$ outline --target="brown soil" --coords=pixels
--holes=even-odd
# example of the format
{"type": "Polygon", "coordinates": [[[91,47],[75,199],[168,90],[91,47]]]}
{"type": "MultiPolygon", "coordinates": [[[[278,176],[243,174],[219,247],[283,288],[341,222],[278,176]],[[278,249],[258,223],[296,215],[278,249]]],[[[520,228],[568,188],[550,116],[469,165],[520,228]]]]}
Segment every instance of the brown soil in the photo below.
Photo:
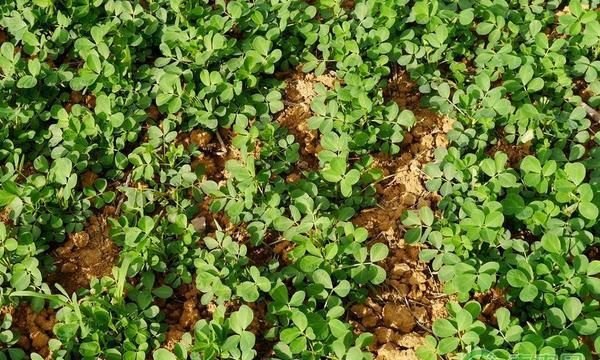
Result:
{"type": "Polygon", "coordinates": [[[231,141],[234,136],[233,132],[229,129],[220,129],[218,134],[198,129],[187,133],[182,133],[177,136],[176,143],[186,146],[193,145],[200,150],[198,155],[192,160],[191,169],[195,171],[197,167],[201,166],[207,179],[218,182],[223,180],[227,177],[224,170],[227,160],[240,158],[239,152],[235,147],[231,145],[231,141]]]}
{"type": "Polygon", "coordinates": [[[293,242],[280,238],[277,242],[273,244],[273,252],[282,260],[283,264],[288,265],[292,264],[292,261],[289,257],[289,253],[294,249],[295,245],[293,242]]]}
{"type": "Polygon", "coordinates": [[[378,355],[377,359],[386,359],[393,354],[402,354],[402,359],[406,358],[410,359],[415,357],[415,350],[423,344],[424,336],[431,332],[433,320],[447,316],[445,305],[449,298],[443,293],[442,285],[429,270],[429,266],[418,259],[419,247],[402,244],[395,248],[383,265],[388,273],[388,278],[381,289],[372,293],[365,303],[354,305],[351,309],[351,317],[356,328],[360,331],[369,331],[375,335],[376,341],[372,348],[378,355]]]}
{"type": "Polygon", "coordinates": [[[532,143],[528,142],[523,144],[513,144],[509,143],[501,136],[497,143],[492,146],[487,152],[488,155],[492,157],[499,151],[505,153],[508,157],[508,166],[514,168],[518,168],[520,163],[523,158],[532,153],[532,148],[531,150],[532,143]]]}
{"type": "Polygon", "coordinates": [[[318,76],[314,76],[314,74],[305,74],[299,71],[293,73],[286,78],[285,103],[285,108],[279,115],[276,120],[282,126],[286,128],[293,135],[300,146],[300,153],[301,159],[297,167],[299,171],[316,170],[318,167],[318,161],[316,157],[319,143],[318,132],[308,128],[307,121],[312,115],[310,107],[311,102],[315,95],[315,84],[321,83],[330,89],[334,87],[337,80],[334,73],[318,76]]]}
{"type": "MultiPolygon", "coordinates": [[[[300,180],[302,171],[314,170],[318,169],[318,161],[316,157],[319,141],[317,132],[308,129],[307,122],[311,115],[310,104],[315,94],[314,87],[316,83],[321,83],[329,88],[333,88],[337,80],[333,74],[324,75],[316,77],[312,74],[305,74],[299,71],[288,74],[277,74],[283,76],[287,84],[285,92],[285,109],[279,113],[276,120],[282,126],[286,127],[300,145],[300,152],[301,158],[295,171],[285,181],[294,182],[300,180]]],[[[192,162],[192,169],[202,166],[207,179],[223,184],[229,175],[225,169],[225,164],[229,159],[240,159],[240,152],[230,143],[235,134],[229,129],[220,129],[218,135],[202,130],[194,130],[189,133],[180,134],[176,141],[186,146],[194,143],[201,152],[192,162]]],[[[214,232],[217,228],[216,224],[226,231],[231,231],[234,239],[240,242],[246,242],[248,238],[247,231],[242,227],[231,223],[223,212],[214,213],[209,210],[212,199],[207,197],[200,205],[198,217],[203,218],[203,222],[208,233],[214,232]]]]}
{"type": "Polygon", "coordinates": [[[385,98],[396,102],[401,109],[409,109],[411,110],[420,109],[419,103],[421,94],[418,90],[417,84],[412,81],[408,72],[398,67],[396,67],[388,82],[387,86],[384,90],[383,94],[385,98]]]}
{"type": "MultiPolygon", "coordinates": [[[[166,321],[168,328],[163,346],[168,349],[172,350],[179,340],[180,341],[184,333],[192,331],[197,321],[203,318],[210,322],[217,307],[213,302],[205,306],[200,303],[199,292],[193,283],[183,285],[177,290],[174,296],[168,300],[168,304],[165,300],[158,300],[157,304],[166,314],[166,321]]],[[[267,305],[263,302],[246,304],[253,310],[254,318],[247,330],[255,334],[260,341],[256,343],[256,349],[259,355],[271,355],[273,343],[262,340],[264,334],[271,326],[266,320],[267,305]]],[[[237,310],[241,304],[234,302],[227,302],[225,305],[227,314],[237,310]]]]}
{"type": "Polygon", "coordinates": [[[108,206],[104,208],[103,214],[91,216],[84,230],[80,232],[69,234],[66,242],[54,251],[54,255],[57,268],[54,281],[60,284],[69,292],[73,292],[80,288],[87,288],[91,279],[111,275],[112,268],[119,256],[119,250],[115,243],[110,239],[108,233],[107,218],[114,213],[114,207],[108,206]]]}
{"type": "Polygon", "coordinates": [[[592,246],[586,250],[586,255],[590,261],[596,260],[600,260],[600,246],[595,245],[593,246],[592,246]]]}
{"type": "Polygon", "coordinates": [[[377,352],[377,360],[418,360],[418,358],[413,350],[400,350],[396,347],[390,343],[386,343],[386,344],[379,348],[377,352]]]}
{"type": "Polygon", "coordinates": [[[476,293],[473,298],[480,303],[482,307],[482,311],[479,317],[479,320],[492,325],[496,325],[497,321],[495,317],[495,313],[498,308],[505,307],[509,308],[513,305],[506,300],[505,296],[506,290],[502,289],[493,288],[485,293],[476,293]]]}
{"type": "Polygon", "coordinates": [[[588,102],[590,98],[596,95],[588,85],[588,83],[583,79],[575,79],[574,82],[575,92],[580,95],[580,96],[584,102],[588,102]]]}
{"type": "Polygon", "coordinates": [[[352,306],[351,315],[358,330],[372,332],[377,339],[372,348],[379,360],[396,359],[416,359],[415,349],[422,345],[425,335],[430,332],[432,321],[446,315],[445,305],[448,299],[443,293],[442,285],[430,271],[428,265],[419,260],[420,247],[407,244],[403,240],[404,230],[400,219],[406,210],[429,206],[434,208],[439,199],[439,195],[428,192],[424,184],[426,177],[422,170],[423,165],[432,161],[435,148],[447,146],[446,134],[451,128],[453,120],[420,107],[420,96],[415,85],[404,71],[396,71],[383,95],[397,102],[401,108],[413,111],[417,123],[405,137],[400,154],[395,156],[376,154],[374,166],[383,170],[384,179],[376,185],[379,203],[378,207],[365,209],[352,220],[354,224],[366,228],[374,242],[384,242],[390,247],[391,253],[382,265],[389,275],[383,287],[377,291],[372,292],[366,303],[352,306]]]}
{"type": "Polygon", "coordinates": [[[162,115],[156,105],[152,104],[146,110],[147,115],[150,120],[157,121],[162,117],[162,115]]]}
{"type": "Polygon", "coordinates": [[[12,223],[11,219],[10,218],[10,208],[8,207],[6,207],[1,210],[0,211],[0,222],[4,223],[6,225],[11,225],[12,223]]]}
{"type": "Polygon", "coordinates": [[[23,303],[12,311],[13,321],[13,328],[21,335],[16,345],[27,351],[34,351],[46,358],[50,353],[48,347],[48,343],[53,334],[52,329],[56,321],[53,309],[42,309],[39,313],[35,313],[27,304],[23,303]]]}
{"type": "Polygon", "coordinates": [[[378,238],[382,236],[388,240],[397,240],[401,238],[403,230],[399,223],[402,214],[408,209],[434,205],[439,199],[439,195],[430,193],[426,189],[424,183],[426,176],[422,170],[423,165],[433,160],[433,154],[436,147],[446,146],[447,142],[445,133],[450,130],[452,122],[447,118],[423,109],[413,110],[417,120],[415,127],[405,136],[400,155],[392,156],[381,154],[375,155],[375,166],[383,170],[384,180],[376,185],[379,198],[379,206],[364,210],[353,220],[355,224],[367,228],[371,235],[378,238]]]}
{"type": "Polygon", "coordinates": [[[89,187],[94,185],[94,183],[99,177],[97,174],[91,171],[87,171],[81,175],[81,186],[84,187],[89,187]]]}
{"type": "Polygon", "coordinates": [[[174,297],[167,303],[161,300],[163,303],[159,305],[166,314],[166,321],[169,327],[166,336],[164,347],[172,350],[176,343],[180,340],[184,333],[190,331],[198,320],[202,318],[209,318],[214,310],[212,307],[205,307],[201,305],[198,296],[198,291],[194,284],[183,284],[177,291],[174,297]]]}
{"type": "Polygon", "coordinates": [[[212,142],[213,138],[213,134],[211,132],[201,129],[196,129],[189,132],[183,132],[178,134],[176,140],[176,144],[183,144],[186,148],[191,144],[204,151],[213,150],[217,151],[220,144],[212,142]]]}

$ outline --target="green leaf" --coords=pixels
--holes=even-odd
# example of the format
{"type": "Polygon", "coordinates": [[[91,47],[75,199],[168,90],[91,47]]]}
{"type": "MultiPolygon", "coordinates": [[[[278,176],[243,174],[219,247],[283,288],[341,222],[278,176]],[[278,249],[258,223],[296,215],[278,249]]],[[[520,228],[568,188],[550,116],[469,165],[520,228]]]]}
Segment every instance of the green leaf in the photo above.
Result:
{"type": "Polygon", "coordinates": [[[509,215],[513,215],[517,214],[522,211],[525,206],[525,202],[521,196],[517,194],[508,194],[502,202],[503,210],[504,214],[509,215]]]}
{"type": "Polygon", "coordinates": [[[86,58],[86,64],[89,68],[91,70],[95,72],[96,73],[100,73],[102,69],[102,63],[97,52],[95,50],[89,52],[86,58]]]}
{"type": "Polygon", "coordinates": [[[172,114],[176,113],[177,112],[181,109],[182,103],[181,98],[180,98],[176,96],[169,101],[168,108],[168,112],[172,114]]]}
{"type": "Polygon", "coordinates": [[[154,291],[151,292],[156,296],[162,299],[166,299],[172,296],[173,292],[173,290],[170,286],[164,285],[152,290],[154,291]]]}
{"type": "Polygon", "coordinates": [[[520,164],[520,167],[522,171],[533,173],[537,173],[537,174],[541,173],[542,169],[541,165],[538,159],[533,156],[529,155],[522,159],[522,160],[520,164]]]}
{"type": "Polygon", "coordinates": [[[502,226],[504,222],[504,217],[502,213],[500,212],[495,212],[495,211],[485,216],[485,226],[488,227],[494,228],[498,228],[502,226]]]}
{"type": "Polygon", "coordinates": [[[559,254],[562,252],[562,248],[561,241],[558,235],[557,235],[553,233],[546,233],[542,236],[541,243],[543,248],[547,251],[551,253],[559,254]]]}
{"type": "Polygon", "coordinates": [[[333,288],[333,284],[330,275],[325,270],[321,269],[317,269],[313,274],[313,279],[315,283],[323,285],[326,289],[331,289],[333,288]]]}
{"type": "Polygon", "coordinates": [[[584,180],[586,175],[586,171],[585,166],[581,163],[569,163],[565,164],[565,172],[567,176],[568,179],[576,185],[578,185],[584,180]]]}
{"type": "Polygon", "coordinates": [[[248,281],[240,283],[236,287],[236,294],[247,302],[254,302],[258,299],[260,295],[256,284],[248,281]]]}
{"type": "Polygon", "coordinates": [[[311,273],[315,271],[320,265],[323,261],[323,258],[311,255],[305,255],[305,256],[301,258],[298,262],[299,269],[306,273],[311,273]]]}
{"type": "Polygon", "coordinates": [[[529,280],[525,273],[518,269],[512,269],[507,272],[507,280],[510,285],[514,287],[521,288],[525,287],[529,284],[529,280]]]}
{"type": "Polygon", "coordinates": [[[459,343],[459,339],[454,337],[448,337],[450,338],[445,338],[441,340],[438,344],[438,354],[443,355],[454,352],[458,347],[459,343]]]}
{"type": "MultiPolygon", "coordinates": [[[[473,9],[464,9],[466,10],[461,11],[459,15],[459,23],[462,25],[471,25],[474,19],[474,13],[473,9]]],[[[486,90],[488,89],[483,89],[486,90]]]]}
{"type": "Polygon", "coordinates": [[[79,353],[85,357],[92,357],[99,354],[101,352],[100,345],[95,341],[88,341],[90,342],[85,342],[80,344],[79,347],[79,353]]]}
{"type": "Polygon", "coordinates": [[[50,169],[49,174],[49,178],[50,180],[63,185],[66,185],[72,170],[72,163],[70,159],[66,158],[59,158],[54,160],[50,169]]]}
{"type": "Polygon", "coordinates": [[[439,337],[447,337],[455,335],[458,331],[450,321],[446,319],[438,319],[434,321],[432,328],[434,334],[439,337]]]}
{"type": "Polygon", "coordinates": [[[581,313],[583,306],[581,302],[578,298],[573,297],[569,297],[563,304],[562,308],[566,316],[570,321],[574,321],[581,313]]]}
{"type": "Polygon", "coordinates": [[[473,318],[470,312],[464,309],[460,309],[456,314],[457,327],[458,331],[462,332],[466,330],[471,326],[473,322],[473,318]]]}
{"type": "Polygon", "coordinates": [[[235,19],[239,19],[242,15],[243,8],[242,7],[239,2],[235,1],[231,1],[227,3],[227,11],[231,16],[231,17],[235,19]]]}
{"type": "Polygon", "coordinates": [[[161,348],[154,351],[153,355],[153,359],[156,360],[177,360],[177,357],[172,353],[168,350],[164,348],[161,348]]]}
{"type": "Polygon", "coordinates": [[[29,273],[25,270],[12,270],[14,271],[10,280],[10,283],[12,287],[19,291],[27,289],[31,283],[31,277],[29,273]]]}
{"type": "MultiPolygon", "coordinates": [[[[415,352],[418,358],[422,360],[437,360],[438,358],[437,351],[435,347],[425,345],[427,346],[423,346],[416,348],[415,352]]],[[[434,346],[436,345],[435,343],[434,346]]]]}
{"type": "Polygon", "coordinates": [[[308,324],[308,320],[305,314],[300,311],[294,311],[291,317],[292,321],[302,332],[307,328],[308,324]]]}
{"type": "Polygon", "coordinates": [[[343,322],[337,319],[331,319],[333,320],[329,320],[328,324],[330,329],[333,336],[337,338],[341,338],[345,336],[348,332],[349,331],[346,324],[343,322]]]}
{"type": "Polygon", "coordinates": [[[596,220],[598,216],[599,211],[597,206],[594,204],[590,202],[582,202],[580,203],[579,204],[578,209],[582,216],[589,220],[596,220]]]}
{"type": "Polygon", "coordinates": [[[600,260],[594,260],[590,262],[587,268],[587,275],[591,276],[595,275],[600,274],[600,260]]]}
{"type": "Polygon", "coordinates": [[[240,334],[250,325],[253,319],[253,313],[250,307],[246,305],[241,305],[238,311],[231,314],[230,319],[230,327],[235,333],[240,334]]]}
{"type": "Polygon", "coordinates": [[[598,325],[595,320],[591,319],[584,319],[586,318],[579,320],[574,322],[573,325],[576,330],[580,335],[589,336],[595,334],[598,329],[598,325]]]}
{"type": "Polygon", "coordinates": [[[260,36],[256,36],[253,40],[253,45],[254,49],[262,55],[265,56],[268,54],[270,49],[271,43],[270,41],[260,36]]]}
{"type": "Polygon", "coordinates": [[[558,329],[562,329],[565,325],[566,321],[565,315],[561,309],[554,307],[549,309],[546,312],[546,317],[549,323],[554,327],[558,329]]]}
{"type": "Polygon", "coordinates": [[[382,260],[386,258],[389,252],[389,251],[388,247],[384,244],[380,243],[376,243],[371,247],[370,252],[370,258],[371,262],[377,262],[382,260]]]}
{"type": "Polygon", "coordinates": [[[433,211],[428,207],[426,206],[419,209],[419,217],[422,223],[427,226],[431,226],[433,224],[434,220],[434,216],[433,211]]]}
{"type": "Polygon", "coordinates": [[[37,58],[32,58],[34,59],[29,59],[28,64],[28,69],[32,76],[35,77],[39,74],[41,69],[41,65],[39,59],[37,58]]]}
{"type": "Polygon", "coordinates": [[[508,326],[510,322],[510,311],[503,307],[498,309],[497,309],[495,314],[496,316],[498,326],[500,330],[505,330],[508,326]]]}
{"type": "Polygon", "coordinates": [[[25,75],[18,80],[17,84],[17,88],[28,89],[32,88],[36,86],[37,82],[36,78],[30,75],[25,75]]]}
{"type": "Polygon", "coordinates": [[[5,206],[11,203],[16,196],[17,195],[15,195],[4,190],[0,190],[0,206],[4,207],[5,206]]]}
{"type": "Polygon", "coordinates": [[[519,70],[518,75],[521,81],[524,85],[530,82],[533,77],[534,73],[534,72],[533,68],[529,65],[524,65],[519,68],[519,70]]]}
{"type": "Polygon", "coordinates": [[[362,352],[360,348],[358,347],[351,347],[348,351],[345,358],[347,360],[364,360],[364,357],[362,352]]]}
{"type": "Polygon", "coordinates": [[[324,179],[330,182],[339,182],[342,178],[345,173],[346,169],[346,161],[342,158],[337,157],[332,160],[321,172],[324,179]]]}
{"type": "Polygon", "coordinates": [[[527,284],[524,288],[523,287],[519,295],[519,298],[524,302],[531,302],[537,297],[538,293],[538,289],[535,285],[531,284],[527,284]]]}
{"type": "Polygon", "coordinates": [[[527,91],[530,93],[536,92],[542,90],[544,86],[544,81],[543,79],[538,77],[531,80],[527,85],[527,91]]]}

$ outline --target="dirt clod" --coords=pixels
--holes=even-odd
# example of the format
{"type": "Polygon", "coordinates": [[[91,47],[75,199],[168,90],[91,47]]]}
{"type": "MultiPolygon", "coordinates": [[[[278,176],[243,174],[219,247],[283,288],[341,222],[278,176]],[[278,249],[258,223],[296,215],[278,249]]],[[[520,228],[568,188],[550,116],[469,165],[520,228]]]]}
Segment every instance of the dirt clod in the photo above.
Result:
{"type": "Polygon", "coordinates": [[[199,319],[208,317],[207,308],[201,307],[198,296],[198,291],[193,284],[181,286],[178,290],[174,299],[170,299],[168,303],[162,305],[167,317],[166,321],[169,325],[165,340],[164,347],[172,350],[176,343],[180,340],[184,333],[190,331],[194,325],[199,319]]]}
{"type": "Polygon", "coordinates": [[[205,231],[206,229],[206,218],[202,216],[198,216],[191,220],[191,223],[194,228],[195,231],[201,233],[205,231]]]}
{"type": "Polygon", "coordinates": [[[377,351],[377,355],[376,360],[419,360],[415,353],[412,349],[401,350],[392,344],[388,343],[380,347],[377,351]]]}
{"type": "Polygon", "coordinates": [[[383,321],[386,326],[392,328],[399,330],[404,333],[410,332],[414,327],[416,323],[415,319],[410,310],[406,306],[394,304],[385,304],[383,311],[383,321]]]}
{"type": "Polygon", "coordinates": [[[44,308],[38,313],[34,312],[28,304],[22,302],[13,312],[13,328],[21,335],[17,343],[17,345],[25,350],[35,351],[44,357],[48,356],[50,352],[48,348],[48,342],[53,335],[52,329],[56,321],[53,309],[44,308]]]}
{"type": "Polygon", "coordinates": [[[98,179],[98,175],[95,173],[91,171],[87,171],[81,175],[81,185],[84,187],[88,187],[93,186],[95,181],[98,179]]]}
{"type": "Polygon", "coordinates": [[[112,268],[119,256],[119,250],[115,243],[108,237],[108,228],[106,220],[107,216],[112,211],[111,209],[104,209],[108,214],[97,215],[91,217],[83,231],[69,234],[66,242],[54,251],[54,255],[58,270],[54,280],[59,283],[69,292],[73,292],[80,288],[87,288],[91,279],[111,275],[112,268]]]}
{"type": "Polygon", "coordinates": [[[193,130],[190,135],[190,141],[201,149],[207,149],[212,139],[212,136],[210,132],[202,130],[196,129],[198,130],[193,130]]]}

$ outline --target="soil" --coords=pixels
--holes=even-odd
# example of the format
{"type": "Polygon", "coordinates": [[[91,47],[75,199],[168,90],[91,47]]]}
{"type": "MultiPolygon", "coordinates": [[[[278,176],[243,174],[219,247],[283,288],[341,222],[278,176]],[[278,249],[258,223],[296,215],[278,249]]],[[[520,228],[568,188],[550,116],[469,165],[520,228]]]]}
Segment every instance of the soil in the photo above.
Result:
{"type": "Polygon", "coordinates": [[[312,74],[306,74],[300,71],[296,71],[286,76],[285,105],[284,109],[278,116],[276,120],[280,125],[288,129],[300,146],[300,154],[301,160],[297,166],[298,172],[318,169],[318,161],[316,155],[319,150],[319,141],[317,131],[308,129],[307,121],[312,115],[310,107],[311,102],[315,95],[315,84],[320,83],[331,89],[335,86],[337,80],[333,72],[325,75],[315,76],[312,74]]]}
{"type": "Polygon", "coordinates": [[[529,142],[522,144],[513,144],[509,143],[502,137],[487,151],[488,155],[492,157],[499,151],[505,153],[508,157],[508,163],[507,165],[513,168],[519,168],[520,163],[523,158],[532,153],[531,144],[533,143],[529,142]]]}
{"type": "Polygon", "coordinates": [[[4,223],[6,225],[11,225],[12,223],[11,219],[10,218],[10,208],[8,207],[3,208],[5,209],[0,210],[0,222],[4,223]]]}
{"type": "Polygon", "coordinates": [[[218,182],[223,181],[226,177],[225,164],[229,159],[240,159],[239,150],[230,144],[234,134],[230,129],[219,129],[218,132],[211,132],[203,130],[196,130],[186,133],[181,133],[177,136],[176,143],[182,144],[186,147],[193,145],[198,148],[199,154],[192,160],[191,167],[195,171],[197,167],[201,166],[206,179],[212,180],[218,182]]]}
{"type": "Polygon", "coordinates": [[[167,303],[162,299],[159,305],[166,314],[166,321],[168,325],[168,329],[164,346],[166,348],[172,350],[176,343],[180,340],[184,333],[190,331],[198,320],[202,318],[210,318],[214,308],[201,306],[198,296],[198,291],[193,283],[191,284],[185,284],[179,287],[174,297],[167,303]]]}
{"type": "Polygon", "coordinates": [[[511,308],[513,304],[511,304],[506,300],[505,295],[506,290],[502,289],[493,288],[485,293],[476,293],[473,298],[480,303],[482,307],[482,311],[479,317],[479,320],[492,325],[497,325],[497,321],[495,317],[495,313],[497,309],[502,307],[511,308]]]}
{"type": "Polygon", "coordinates": [[[88,221],[83,231],[69,234],[66,242],[54,251],[54,256],[57,270],[53,277],[54,282],[58,283],[71,293],[81,288],[88,288],[91,278],[98,278],[111,275],[112,269],[119,257],[119,250],[116,244],[109,238],[108,231],[107,218],[114,214],[115,208],[111,206],[106,206],[101,214],[93,215],[88,221]]]}
{"type": "Polygon", "coordinates": [[[379,203],[377,207],[365,209],[353,219],[353,223],[368,230],[373,242],[384,242],[390,247],[390,256],[381,264],[388,272],[388,279],[380,289],[371,293],[365,304],[359,304],[352,307],[351,318],[359,331],[370,331],[376,336],[376,343],[371,347],[379,360],[398,359],[416,359],[415,349],[422,345],[425,335],[429,333],[433,320],[446,316],[445,305],[449,298],[443,293],[442,285],[431,272],[428,265],[419,260],[420,246],[406,244],[403,238],[405,232],[401,222],[402,215],[406,210],[429,206],[435,209],[440,196],[427,191],[424,184],[426,178],[421,168],[433,159],[435,148],[447,146],[446,134],[452,127],[453,120],[420,107],[420,98],[416,84],[412,83],[407,73],[400,70],[392,76],[384,95],[404,109],[409,109],[415,114],[416,124],[405,137],[399,155],[391,156],[384,154],[376,154],[374,166],[383,170],[384,180],[376,185],[379,203]]]}
{"type": "Polygon", "coordinates": [[[54,310],[45,308],[36,314],[27,303],[22,303],[15,309],[10,308],[9,312],[13,317],[13,324],[12,328],[21,335],[16,345],[26,351],[35,351],[43,357],[46,357],[51,354],[48,348],[48,343],[51,337],[53,337],[52,329],[56,321],[54,310]]]}
{"type": "MultiPolygon", "coordinates": [[[[218,305],[211,303],[205,306],[200,303],[200,293],[195,287],[194,283],[190,284],[185,284],[178,288],[173,298],[168,299],[168,302],[164,300],[156,300],[157,304],[166,315],[166,321],[168,328],[163,346],[171,351],[185,333],[192,331],[197,321],[201,319],[211,320],[218,305]]],[[[249,325],[248,330],[256,335],[257,339],[262,339],[256,343],[256,349],[259,355],[258,358],[267,358],[267,355],[272,355],[272,347],[274,344],[261,338],[271,325],[265,319],[267,308],[266,303],[261,302],[246,304],[252,309],[254,316],[252,323],[249,325]]],[[[241,304],[234,302],[227,302],[225,305],[227,314],[237,310],[241,304]]]]}
{"type": "Polygon", "coordinates": [[[99,177],[97,174],[91,171],[87,171],[81,175],[81,180],[80,180],[82,188],[83,187],[89,187],[94,185],[94,183],[99,177]]]}
{"type": "Polygon", "coordinates": [[[589,86],[587,82],[583,79],[575,79],[574,82],[575,92],[581,97],[584,102],[589,102],[590,98],[596,95],[593,91],[589,86]]]}
{"type": "Polygon", "coordinates": [[[448,144],[445,134],[452,128],[452,120],[441,115],[419,107],[420,97],[415,84],[411,82],[407,73],[400,71],[392,76],[384,95],[395,101],[403,109],[408,109],[414,112],[416,120],[415,126],[406,134],[402,144],[400,154],[391,156],[383,153],[376,154],[374,166],[379,168],[383,171],[384,181],[379,182],[376,186],[378,194],[379,206],[364,210],[353,220],[355,224],[366,228],[374,238],[383,238],[388,242],[393,243],[402,238],[403,229],[400,225],[399,221],[403,213],[408,209],[435,205],[439,199],[439,195],[430,193],[424,187],[425,175],[421,170],[423,165],[433,160],[434,150],[438,147],[444,147],[448,144]]]}
{"type": "MultiPolygon", "coordinates": [[[[423,165],[432,160],[435,147],[447,146],[445,134],[451,129],[452,120],[420,107],[420,93],[404,71],[395,71],[384,94],[388,99],[397,102],[401,108],[412,110],[417,120],[415,125],[406,135],[399,155],[375,154],[374,166],[383,170],[384,179],[376,185],[379,206],[361,211],[353,220],[354,225],[365,227],[369,232],[372,243],[383,242],[390,246],[390,256],[380,264],[388,271],[388,278],[382,287],[371,292],[366,302],[352,306],[349,316],[357,331],[370,331],[377,339],[371,349],[379,360],[398,359],[416,360],[415,350],[423,343],[425,335],[429,333],[433,321],[446,315],[445,307],[448,297],[443,294],[442,286],[426,264],[419,260],[420,247],[405,243],[401,217],[405,210],[429,206],[435,209],[439,196],[426,190],[424,183],[423,165]]],[[[54,251],[57,270],[52,279],[70,292],[89,286],[90,279],[110,275],[120,251],[108,235],[107,219],[115,214],[115,207],[106,207],[102,213],[92,216],[82,232],[70,234],[66,242],[54,251]]],[[[290,183],[298,181],[304,172],[318,169],[319,134],[307,128],[307,121],[312,115],[310,104],[315,95],[314,87],[319,82],[332,89],[338,81],[333,74],[317,76],[296,71],[286,75],[285,108],[276,117],[276,121],[294,135],[300,146],[301,161],[297,167],[285,180],[290,183]]],[[[211,235],[217,228],[217,224],[237,241],[248,244],[249,255],[255,265],[261,266],[276,256],[284,264],[290,263],[287,255],[295,244],[270,234],[269,246],[254,247],[249,244],[249,235],[246,227],[232,224],[222,212],[214,213],[209,210],[211,199],[207,198],[199,204],[199,213],[190,221],[196,230],[211,235]]],[[[240,155],[231,144],[233,133],[229,130],[221,130],[217,133],[203,130],[195,130],[177,137],[176,142],[185,146],[194,145],[199,151],[191,168],[204,167],[204,179],[209,179],[221,184],[226,180],[225,162],[240,155]]],[[[165,314],[168,328],[163,346],[171,350],[185,332],[192,331],[195,323],[200,319],[211,319],[216,306],[212,304],[205,306],[200,303],[200,295],[193,283],[179,287],[172,299],[155,301],[165,314]]],[[[23,348],[34,349],[45,356],[54,318],[53,310],[45,310],[35,315],[28,306],[23,305],[15,309],[15,328],[22,329],[23,348]]],[[[249,329],[260,339],[269,326],[265,318],[266,303],[251,304],[255,317],[249,329]]],[[[260,357],[267,357],[272,354],[272,343],[258,341],[257,347],[260,357]]],[[[81,186],[90,186],[98,177],[92,172],[83,174],[81,186]]],[[[497,306],[496,296],[483,294],[481,301],[491,307],[497,306]]],[[[75,93],[70,100],[74,103],[93,102],[84,95],[75,93]]],[[[150,120],[158,120],[159,116],[151,107],[148,111],[150,120]]],[[[227,304],[228,311],[234,311],[240,304],[227,304]]]]}

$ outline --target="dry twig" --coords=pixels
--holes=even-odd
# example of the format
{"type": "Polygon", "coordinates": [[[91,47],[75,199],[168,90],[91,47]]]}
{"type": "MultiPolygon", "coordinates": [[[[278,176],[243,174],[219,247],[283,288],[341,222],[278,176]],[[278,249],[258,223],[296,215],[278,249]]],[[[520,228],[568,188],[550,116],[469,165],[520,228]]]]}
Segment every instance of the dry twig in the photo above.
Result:
{"type": "Polygon", "coordinates": [[[581,102],[580,106],[585,110],[589,118],[598,123],[600,123],[600,113],[594,109],[586,103],[585,102],[581,102]]]}

